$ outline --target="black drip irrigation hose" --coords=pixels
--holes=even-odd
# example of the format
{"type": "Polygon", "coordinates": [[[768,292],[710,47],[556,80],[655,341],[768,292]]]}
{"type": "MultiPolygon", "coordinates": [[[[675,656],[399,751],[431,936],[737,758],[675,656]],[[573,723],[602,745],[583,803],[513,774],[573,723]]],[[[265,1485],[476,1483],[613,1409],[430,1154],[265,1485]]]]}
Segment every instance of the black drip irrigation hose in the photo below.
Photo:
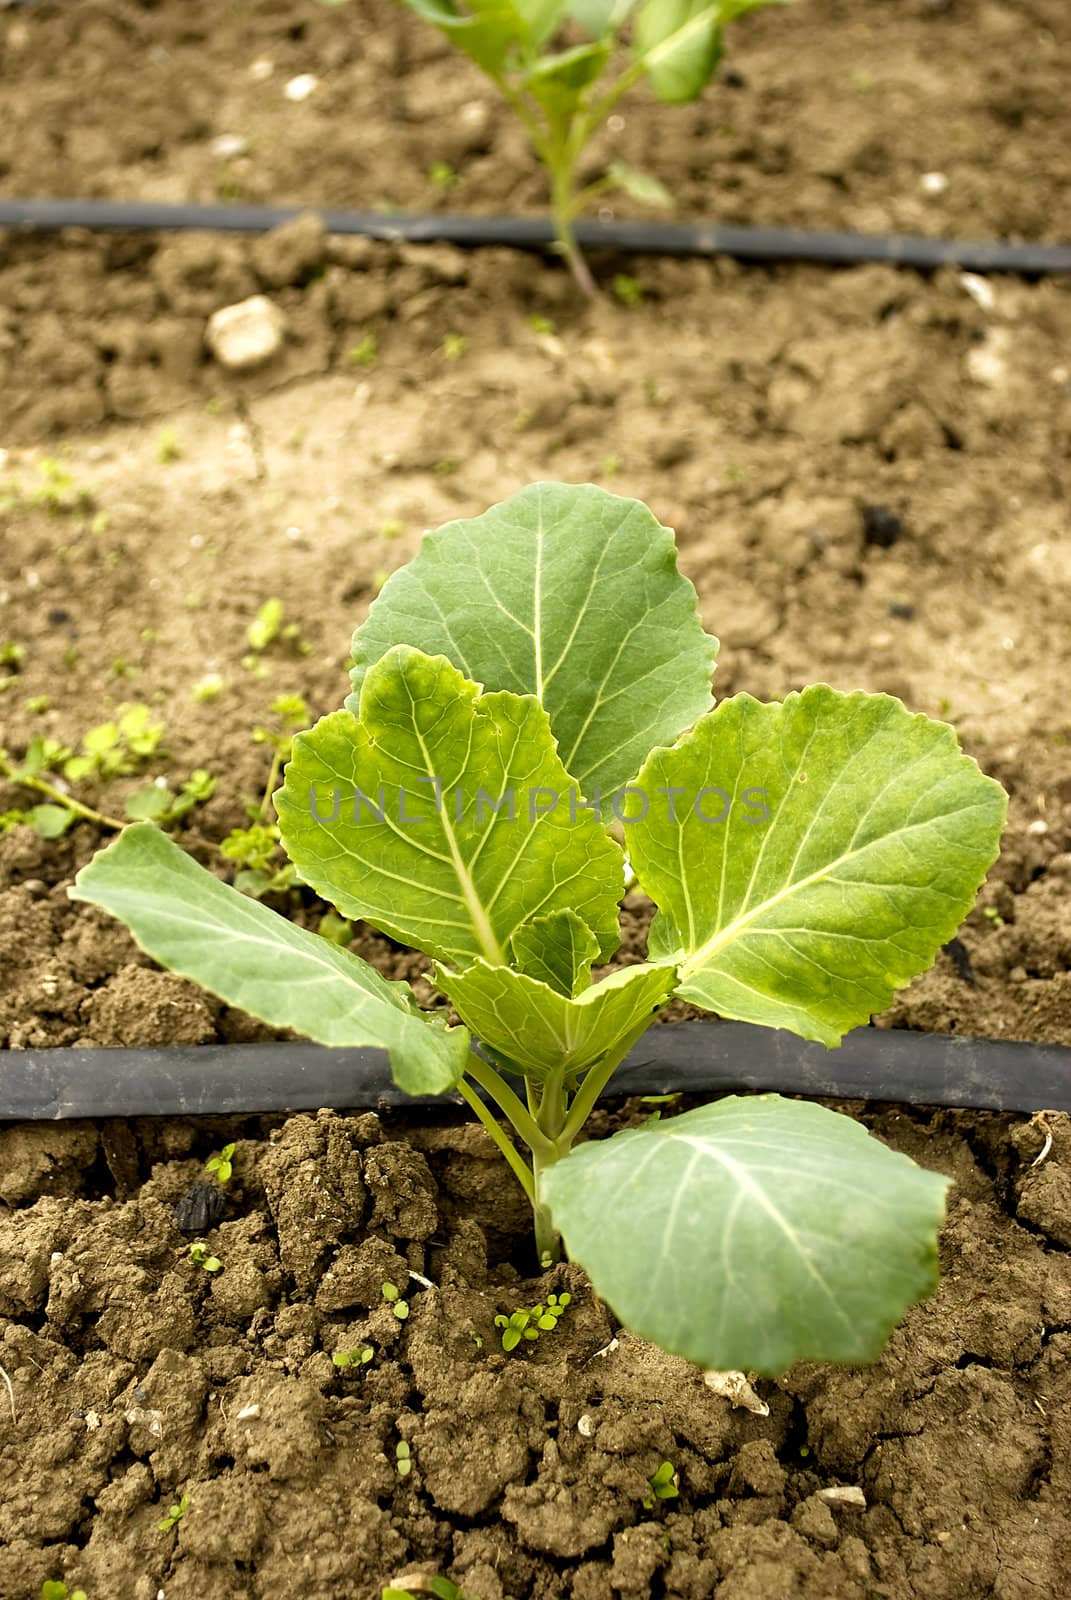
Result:
{"type": "MultiPolygon", "coordinates": [[[[1071,273],[1071,245],[946,240],[912,235],[846,233],[704,224],[664,224],[635,221],[579,222],[576,238],[583,250],[606,249],[624,253],[684,257],[724,255],[751,262],[805,262],[847,266],[879,262],[925,270],[950,265],[980,273],[1007,272],[1030,276],[1071,273]]],[[[311,209],[320,216],[328,233],[414,243],[448,243],[465,248],[496,246],[532,251],[544,251],[554,243],[553,227],[548,220],[432,214],[377,213],[253,205],[224,206],[50,199],[0,200],[0,227],[45,233],[73,227],[93,230],[265,232],[311,209]]]]}
{"type": "MultiPolygon", "coordinates": [[[[855,1029],[834,1052],[784,1032],[738,1023],[695,1022],[654,1026],[639,1042],[613,1078],[606,1095],[720,1094],[736,1091],[774,1091],[811,1097],[1020,1112],[1071,1111],[1071,1048],[873,1028],[855,1029]]],[[[338,1108],[399,1108],[463,1104],[459,1096],[410,1097],[394,1086],[384,1052],[372,1049],[328,1048],[306,1043],[135,1049],[59,1049],[0,1052],[0,1120],[51,1120],[158,1115],[226,1115],[338,1108]]]]}

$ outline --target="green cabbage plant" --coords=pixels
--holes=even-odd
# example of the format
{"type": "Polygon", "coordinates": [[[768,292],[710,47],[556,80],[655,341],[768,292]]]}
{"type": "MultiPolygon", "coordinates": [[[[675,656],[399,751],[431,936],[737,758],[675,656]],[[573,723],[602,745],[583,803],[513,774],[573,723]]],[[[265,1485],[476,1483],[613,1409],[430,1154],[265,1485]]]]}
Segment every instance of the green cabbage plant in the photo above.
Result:
{"type": "Polygon", "coordinates": [[[434,981],[461,1023],[419,1008],[410,987],[220,882],[151,822],[134,824],[80,872],[71,893],[120,916],[149,955],[239,1008],[331,1046],[382,1046],[405,1092],[460,1095],[487,1129],[531,1201],[542,1265],[566,1248],[630,1329],[705,1366],[777,1374],[797,1359],[871,1360],[905,1307],[932,1289],[946,1180],[893,1153],[845,1115],[772,1094],[736,1097],[583,1143],[586,1120],[620,1062],[673,996],[715,1013],[835,1046],[928,965],[959,926],[997,852],[1007,797],[958,747],[954,730],[881,695],[814,685],[769,704],[740,693],[711,709],[710,678],[718,641],[702,631],[693,586],[677,571],[673,537],[642,504],[587,486],[535,484],[482,515],[429,533],[414,560],[390,579],[352,640],[352,691],[345,706],[297,737],[275,802],[283,844],[301,879],[338,910],[431,957],[434,981]],[[626,872],[622,839],[638,886],[657,906],[645,959],[612,969],[626,872]]]}
{"type": "Polygon", "coordinates": [[[745,13],[782,0],[459,0],[404,0],[415,12],[436,26],[492,79],[515,113],[549,178],[553,218],[559,245],[582,289],[592,295],[596,289],[575,238],[574,222],[594,200],[611,188],[620,188],[639,201],[664,203],[670,198],[658,182],[617,162],[594,184],[578,187],[578,168],[585,149],[625,94],[645,77],[660,102],[677,105],[699,98],[722,59],[724,25],[745,13]]]}

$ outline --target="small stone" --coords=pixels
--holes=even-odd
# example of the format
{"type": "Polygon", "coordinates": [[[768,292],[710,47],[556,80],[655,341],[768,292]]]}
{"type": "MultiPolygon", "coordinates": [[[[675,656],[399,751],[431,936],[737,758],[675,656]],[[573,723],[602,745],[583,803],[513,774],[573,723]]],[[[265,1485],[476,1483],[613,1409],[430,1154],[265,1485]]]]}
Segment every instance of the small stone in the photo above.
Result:
{"type": "Polygon", "coordinates": [[[949,180],[945,174],[939,171],[931,171],[921,175],[919,182],[922,190],[926,195],[937,196],[942,194],[947,190],[949,180]]]}
{"type": "Polygon", "coordinates": [[[212,140],[211,148],[214,156],[222,160],[234,159],[247,153],[248,147],[248,142],[242,135],[232,134],[222,134],[212,140]]]}
{"type": "Polygon", "coordinates": [[[309,98],[318,86],[318,79],[312,74],[301,74],[288,81],[284,89],[285,97],[292,102],[299,103],[309,98]]]}
{"type": "Polygon", "coordinates": [[[283,314],[273,302],[263,295],[254,295],[246,300],[220,309],[210,317],[206,331],[206,343],[217,361],[228,370],[245,371],[263,365],[278,353],[283,343],[286,323],[283,314]]]}
{"type": "Polygon", "coordinates": [[[898,542],[903,535],[903,524],[901,518],[889,508],[878,505],[867,505],[862,508],[864,541],[866,545],[882,548],[890,548],[898,542]]]}
{"type": "Polygon", "coordinates": [[[866,1500],[864,1492],[861,1487],[854,1485],[834,1485],[818,1490],[816,1498],[832,1506],[847,1506],[866,1510],[866,1500]]]}
{"type": "Polygon", "coordinates": [[[995,308],[996,302],[996,297],[992,287],[987,279],[979,275],[967,272],[962,272],[958,281],[971,298],[984,310],[991,310],[995,308]]]}
{"type": "Polygon", "coordinates": [[[202,1182],[195,1182],[178,1201],[174,1208],[176,1223],[181,1232],[189,1234],[202,1234],[216,1226],[226,1214],[226,1200],[221,1190],[214,1185],[202,1182]]]}

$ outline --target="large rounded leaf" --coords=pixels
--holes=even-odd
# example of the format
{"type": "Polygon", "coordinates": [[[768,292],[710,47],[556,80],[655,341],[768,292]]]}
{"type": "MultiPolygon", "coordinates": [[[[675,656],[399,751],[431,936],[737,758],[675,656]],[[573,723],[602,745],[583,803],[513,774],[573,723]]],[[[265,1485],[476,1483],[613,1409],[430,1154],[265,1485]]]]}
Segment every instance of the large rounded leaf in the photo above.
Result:
{"type": "Polygon", "coordinates": [[[274,796],[284,843],[304,880],[347,916],[363,918],[393,937],[450,963],[465,964],[479,955],[500,966],[514,930],[538,915],[571,907],[594,932],[604,960],[617,949],[622,853],[580,799],[556,752],[545,712],[532,696],[481,692],[446,660],[400,645],[379,661],[363,681],[359,723],[347,710],[330,715],[295,740],[283,788],[274,796]]]}
{"type": "Polygon", "coordinates": [[[391,577],[352,640],[353,693],[346,705],[357,714],[360,690],[369,668],[396,644],[407,643],[431,655],[444,655],[471,680],[492,689],[534,695],[546,709],[565,767],[587,798],[600,790],[604,805],[633,776],[652,747],[670,742],[711,706],[710,679],[718,642],[701,630],[694,586],[676,571],[674,538],[643,504],[588,485],[534,484],[477,518],[450,523],[426,536],[415,559],[391,577]]]}
{"type": "Polygon", "coordinates": [[[952,727],[909,712],[891,696],[839,692],[820,684],[768,705],[741,694],[723,703],[673,749],[654,752],[635,782],[647,798],[647,816],[627,826],[627,850],[641,886],[662,910],[651,930],[651,958],[679,961],[682,997],[722,1016],[784,1028],[834,1047],[847,1030],[887,1007],[895,991],[929,966],[970,909],[980,884],[997,854],[1008,801],[1002,789],[959,750],[952,727]]]}
{"type": "Polygon", "coordinates": [[[852,1120],[813,1104],[769,1096],[727,1098],[698,1110],[583,1145],[542,1174],[542,1193],[572,1258],[588,1271],[595,1289],[634,1332],[709,1368],[777,1374],[802,1359],[860,1363],[873,1360],[906,1307],[930,1293],[937,1281],[937,1236],[948,1180],[887,1149],[852,1120]]]}

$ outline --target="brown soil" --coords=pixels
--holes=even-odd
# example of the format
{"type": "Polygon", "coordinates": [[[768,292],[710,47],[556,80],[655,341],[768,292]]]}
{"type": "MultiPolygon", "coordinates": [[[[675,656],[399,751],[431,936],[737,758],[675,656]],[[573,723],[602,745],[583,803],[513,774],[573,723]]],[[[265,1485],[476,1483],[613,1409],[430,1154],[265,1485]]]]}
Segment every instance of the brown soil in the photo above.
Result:
{"type": "Polygon", "coordinates": [[[879,1137],[955,1179],[938,1296],[910,1314],[877,1367],[863,1371],[807,1366],[756,1386],[770,1413],[760,1417],[711,1394],[695,1369],[621,1334],[573,1270],[527,1281],[523,1211],[490,1140],[476,1127],[382,1125],[374,1115],[294,1117],[282,1127],[149,1122],[17,1129],[1,1134],[0,1359],[13,1391],[0,1393],[0,1595],[35,1598],[44,1579],[61,1575],[97,1600],[254,1600],[315,1595],[318,1600],[378,1600],[381,1585],[406,1572],[447,1573],[480,1600],[718,1600],[1036,1599],[1060,1596],[1071,1553],[1071,1233],[1071,1136],[1061,1120],[1051,1154],[1035,1169],[1042,1133],[1002,1117],[888,1112],[868,1119],[879,1137]],[[172,1208],[226,1136],[239,1139],[225,1221],[201,1237],[224,1265],[213,1277],[191,1263],[172,1208]],[[508,1358],[500,1352],[493,1316],[568,1286],[575,1299],[554,1333],[508,1358]],[[667,1459],[680,1473],[680,1497],[645,1510],[649,1477],[667,1459]],[[340,1374],[330,1354],[373,1345],[371,1364],[340,1374]],[[861,1488],[867,1506],[831,1506],[820,1492],[835,1485],[861,1488]],[[381,1296],[384,1281],[402,1286],[412,1312],[402,1324],[381,1296]],[[189,1508],[173,1534],[157,1526],[182,1494],[189,1508]],[[398,1442],[409,1443],[413,1471],[403,1480],[394,1466],[398,1442]]]}
{"type": "MultiPolygon", "coordinates": [[[[1071,1043],[1071,794],[1069,481],[1071,300],[1066,283],[991,279],[992,305],[962,276],[618,261],[645,289],[641,305],[581,307],[561,269],[537,259],[327,241],[307,222],[271,239],[0,237],[0,435],[12,502],[0,547],[0,640],[25,647],[0,694],[0,744],[18,753],[36,732],[71,742],[125,699],[151,702],[168,727],[149,777],[209,767],[220,787],[178,834],[206,863],[264,785],[268,758],[251,736],[279,692],[302,691],[316,716],[340,703],[348,636],[386,573],[413,555],[424,527],[479,510],[537,477],[594,481],[644,499],[678,531],[682,563],[722,644],[717,689],[776,697],[811,680],[891,692],[957,725],[965,746],[1012,794],[1006,849],[961,934],[973,981],[947,956],[902,995],[881,1024],[1071,1043]],[[259,288],[289,319],[283,356],[252,378],[229,378],[205,354],[206,317],[259,288]],[[276,593],[312,651],[277,640],[259,676],[241,666],[253,612],[276,593]],[[29,503],[45,457],[59,459],[93,504],[55,513],[29,503]],[[226,681],[219,700],[199,704],[192,686],[213,671],[226,681]],[[373,366],[349,360],[369,333],[378,341],[373,366]]],[[[1071,1139],[1064,1118],[1040,1166],[1041,1131],[1015,1119],[855,1108],[884,1139],[955,1178],[939,1296],[914,1311],[875,1370],[799,1369],[762,1389],[770,1417],[729,1410],[687,1369],[628,1340],[599,1358],[614,1329],[581,1283],[561,1329],[523,1358],[499,1355],[491,1318],[552,1288],[529,1281],[523,1210],[477,1129],[366,1118],[17,1128],[0,1133],[0,1367],[0,1569],[0,1600],[36,1600],[43,1578],[62,1575],[96,1600],[378,1599],[380,1585],[412,1568],[449,1573],[479,1600],[759,1600],[775,1594],[814,1600],[1058,1600],[1070,1559],[1071,1139]],[[227,1136],[241,1140],[226,1221],[204,1237],[225,1263],[214,1279],[191,1266],[170,1209],[227,1136]],[[680,1467],[681,1498],[645,1512],[647,1478],[664,1458],[680,1467]],[[377,1296],[411,1269],[412,1317],[401,1325],[377,1296]],[[860,1484],[868,1509],[832,1509],[814,1495],[832,1484],[860,1484]],[[369,1341],[375,1362],[339,1377],[329,1353],[369,1341]],[[191,1509],[173,1534],[156,1527],[181,1492],[191,1509]],[[413,1446],[411,1477],[393,1467],[399,1439],[413,1446]]],[[[379,0],[341,11],[304,0],[231,8],[92,0],[0,14],[6,193],[537,211],[540,179],[479,77],[449,60],[433,35],[379,0]],[[282,84],[303,71],[321,78],[310,100],[292,106],[282,84]],[[250,153],[222,160],[211,140],[235,132],[250,153]],[[459,173],[448,194],[427,179],[442,159],[459,173]]],[[[605,146],[671,185],[683,216],[970,235],[1058,237],[1068,168],[1062,0],[999,6],[968,0],[812,0],[737,28],[729,77],[686,112],[633,104],[605,146]],[[918,182],[932,168],[949,178],[940,196],[918,182]]],[[[0,838],[0,1047],[194,1042],[264,1036],[265,1029],[148,964],[119,927],[65,891],[102,836],[84,823],[51,844],[20,828],[0,838]]],[[[430,998],[419,960],[362,928],[355,947],[430,998]]],[[[113,814],[144,774],[83,794],[113,814]]],[[[642,938],[646,908],[628,905],[626,948],[642,938]]],[[[313,925],[323,907],[296,898],[279,906],[313,925]]],[[[0,783],[0,813],[35,797],[0,783]]]]}

